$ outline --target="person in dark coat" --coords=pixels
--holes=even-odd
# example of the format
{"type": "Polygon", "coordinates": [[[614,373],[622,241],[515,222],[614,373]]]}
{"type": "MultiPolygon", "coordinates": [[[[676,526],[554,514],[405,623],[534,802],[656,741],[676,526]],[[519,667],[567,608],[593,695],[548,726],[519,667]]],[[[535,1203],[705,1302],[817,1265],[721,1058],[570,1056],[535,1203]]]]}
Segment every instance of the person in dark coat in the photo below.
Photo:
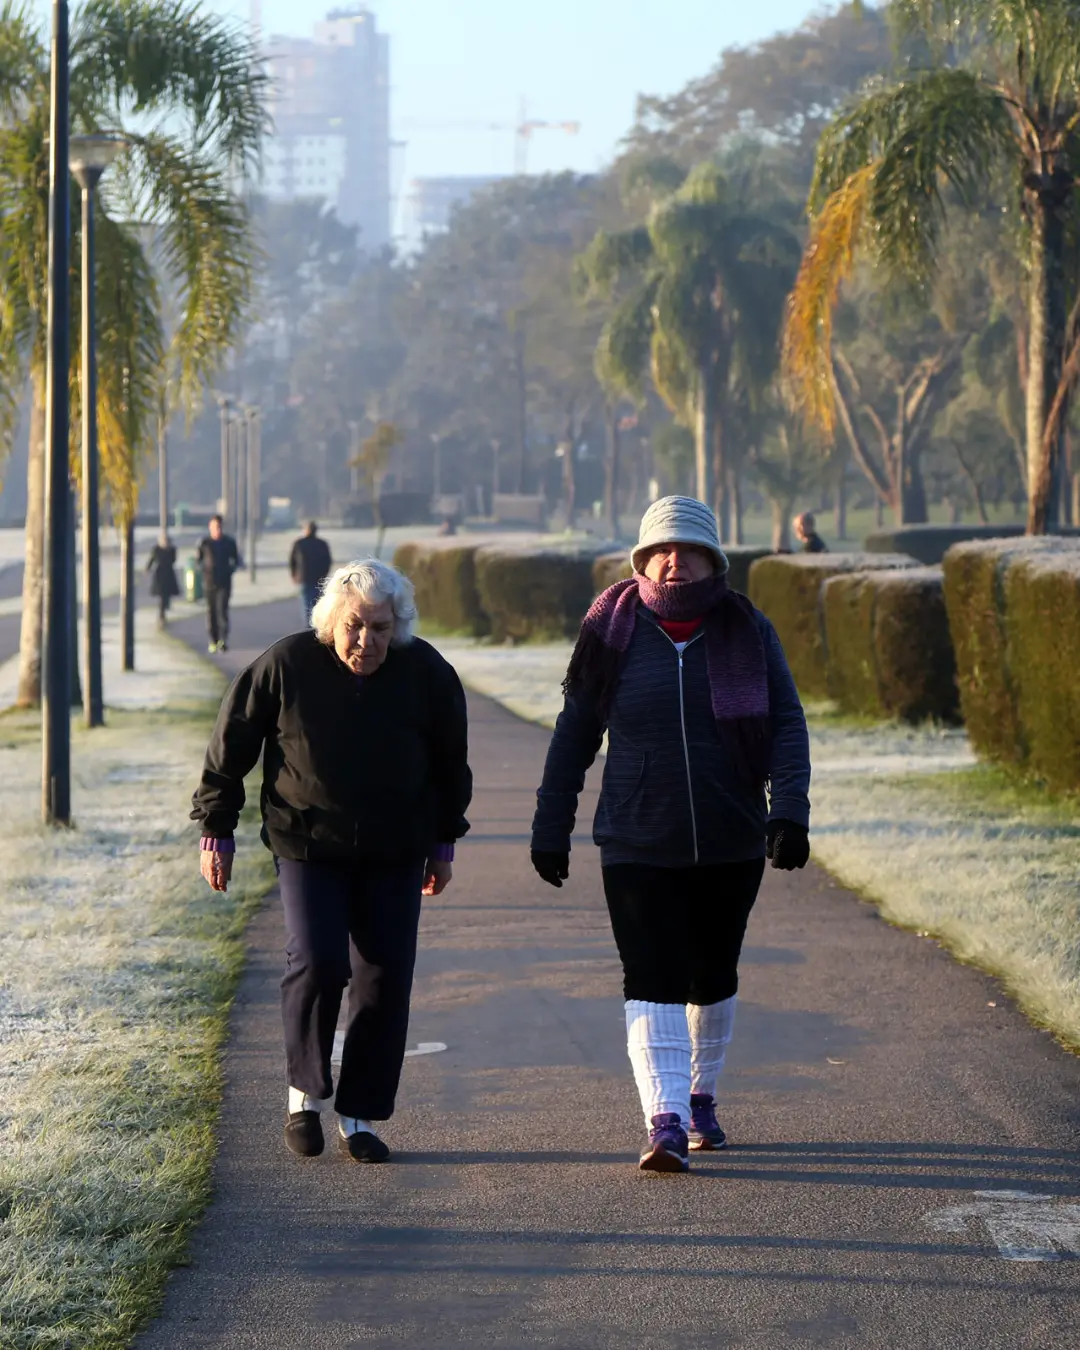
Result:
{"type": "Polygon", "coordinates": [[[289,559],[290,578],[299,586],[304,626],[309,627],[311,623],[311,615],[319,596],[319,587],[332,570],[331,551],[326,542],[317,536],[317,523],[313,519],[307,523],[304,534],[293,543],[289,559]]]}
{"type": "Polygon", "coordinates": [[[196,557],[203,574],[204,591],[207,607],[209,642],[208,651],[226,651],[229,629],[229,607],[233,574],[242,563],[235,539],[223,532],[223,516],[216,514],[210,518],[208,535],[199,543],[196,557]]]}
{"type": "Polygon", "coordinates": [[[467,714],[463,688],[454,670],[433,647],[412,635],[416,616],[411,583],[388,564],[370,559],[339,568],[327,582],[308,629],[278,642],[238,675],[221,705],[191,814],[201,827],[201,872],[214,890],[226,890],[232,871],[235,829],[245,801],[244,779],[262,757],[262,839],[275,857],[285,918],[287,966],[281,987],[288,1081],[287,1146],[302,1157],[320,1154],[325,1146],[320,1113],[333,1095],[341,1147],[358,1162],[382,1162],[390,1153],[374,1124],[392,1116],[404,1055],[422,895],[439,895],[451,880],[454,843],[467,832],[472,780],[467,757],[467,714]],[[340,1005],[348,984],[348,1019],[335,1096],[330,1064],[340,1005]]]}
{"type": "Polygon", "coordinates": [[[180,588],[175,571],[177,552],[167,533],[162,531],[158,542],[152,549],[146,569],[150,576],[150,592],[158,601],[158,626],[163,629],[167,623],[167,614],[172,599],[180,594],[180,588]]]}
{"type": "Polygon", "coordinates": [[[809,742],[804,714],[777,635],[767,618],[725,582],[728,568],[711,509],[690,497],[667,497],[649,507],[631,556],[634,575],[601,593],[587,614],[564,681],[565,701],[548,751],[532,829],[532,863],[542,879],[558,887],[569,877],[570,845],[583,780],[607,732],[608,750],[592,835],[599,846],[605,895],[623,970],[628,1049],[650,1137],[639,1163],[643,1170],[686,1171],[689,1149],[721,1149],[727,1141],[716,1115],[716,1089],[734,1024],[740,951],[767,859],[781,869],[801,868],[809,860],[809,742]]]}
{"type": "Polygon", "coordinates": [[[793,522],[794,532],[802,547],[802,552],[813,553],[822,553],[828,551],[826,544],[816,531],[816,520],[813,514],[809,512],[804,512],[795,516],[793,522]]]}

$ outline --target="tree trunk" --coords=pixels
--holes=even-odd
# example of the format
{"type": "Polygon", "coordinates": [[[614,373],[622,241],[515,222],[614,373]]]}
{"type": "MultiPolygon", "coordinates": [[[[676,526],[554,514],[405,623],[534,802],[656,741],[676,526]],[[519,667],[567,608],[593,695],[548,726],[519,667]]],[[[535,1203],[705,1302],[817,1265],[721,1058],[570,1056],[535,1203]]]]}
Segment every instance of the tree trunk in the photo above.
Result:
{"type": "Polygon", "coordinates": [[[605,517],[613,539],[620,538],[618,499],[620,470],[621,448],[617,406],[610,401],[605,404],[605,426],[607,437],[605,464],[604,504],[605,517]]]}
{"type": "Polygon", "coordinates": [[[709,362],[702,362],[698,372],[697,404],[695,423],[695,489],[698,500],[713,505],[715,496],[714,455],[716,448],[717,421],[710,383],[711,368],[709,362]]]}
{"type": "Polygon", "coordinates": [[[44,371],[35,372],[31,376],[32,397],[27,478],[27,506],[25,532],[25,561],[23,578],[19,670],[17,701],[18,707],[40,706],[42,663],[45,502],[45,432],[44,371]]]}
{"type": "Polygon", "coordinates": [[[899,501],[899,524],[904,525],[925,523],[928,518],[928,510],[924,479],[922,474],[919,454],[906,446],[903,459],[903,477],[898,485],[899,501]]]}
{"type": "Polygon", "coordinates": [[[784,498],[770,495],[772,523],[771,545],[774,552],[791,552],[791,519],[793,507],[793,498],[784,498]]]}
{"type": "Polygon", "coordinates": [[[847,532],[847,506],[848,502],[847,487],[847,476],[848,458],[846,452],[838,449],[839,465],[837,474],[834,507],[834,536],[839,541],[846,541],[848,537],[847,532]]]}
{"type": "Polygon", "coordinates": [[[1043,175],[1039,189],[1030,198],[1032,218],[1031,287],[1029,302],[1029,352],[1026,409],[1027,458],[1029,495],[1026,533],[1035,535],[1049,533],[1057,527],[1060,500],[1061,432],[1045,443],[1046,423],[1060,382],[1066,326],[1065,233],[1061,207],[1063,188],[1056,175],[1043,175]]]}
{"type": "Polygon", "coordinates": [[[741,487],[741,475],[737,467],[731,466],[726,469],[727,491],[727,497],[730,504],[729,511],[731,526],[731,540],[736,546],[744,545],[743,506],[741,487]]]}
{"type": "Polygon", "coordinates": [[[121,526],[121,586],[120,605],[122,668],[125,672],[135,670],[135,577],[134,572],[135,530],[133,518],[121,526]]]}

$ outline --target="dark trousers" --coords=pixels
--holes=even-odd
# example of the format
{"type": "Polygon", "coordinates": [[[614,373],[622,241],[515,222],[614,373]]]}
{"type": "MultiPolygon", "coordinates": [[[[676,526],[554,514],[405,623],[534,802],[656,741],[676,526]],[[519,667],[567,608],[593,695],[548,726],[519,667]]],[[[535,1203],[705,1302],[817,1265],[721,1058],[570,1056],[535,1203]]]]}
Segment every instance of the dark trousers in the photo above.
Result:
{"type": "Polygon", "coordinates": [[[314,1097],[327,1099],[332,1093],[331,1056],[343,991],[348,983],[348,1020],[335,1102],[339,1114],[383,1121],[392,1115],[405,1051],[424,871],[423,861],[392,865],[378,864],[335,865],[279,859],[277,864],[287,932],[286,971],[281,986],[288,1084],[314,1097]]]}
{"type": "Polygon", "coordinates": [[[207,606],[208,627],[210,642],[227,642],[229,630],[229,605],[231,594],[231,588],[205,583],[205,595],[207,606]]]}
{"type": "Polygon", "coordinates": [[[312,583],[302,582],[300,586],[300,595],[304,626],[306,628],[311,626],[311,613],[319,598],[319,582],[312,583]]]}
{"type": "Polygon", "coordinates": [[[737,969],[747,922],[762,880],[765,859],[688,868],[667,868],[628,864],[605,866],[602,870],[609,913],[624,972],[624,998],[661,1003],[709,1005],[731,997],[738,991],[737,969]]]}

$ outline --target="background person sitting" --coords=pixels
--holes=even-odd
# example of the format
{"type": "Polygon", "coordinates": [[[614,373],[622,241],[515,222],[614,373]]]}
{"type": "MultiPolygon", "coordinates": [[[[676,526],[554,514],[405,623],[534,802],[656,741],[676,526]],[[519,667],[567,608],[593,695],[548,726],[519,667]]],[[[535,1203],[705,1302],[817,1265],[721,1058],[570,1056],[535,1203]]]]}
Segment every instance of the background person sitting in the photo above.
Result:
{"type": "Polygon", "coordinates": [[[804,512],[795,516],[793,520],[793,527],[795,535],[802,546],[802,551],[809,553],[822,553],[828,551],[827,546],[816,531],[816,521],[814,515],[809,512],[804,512]]]}

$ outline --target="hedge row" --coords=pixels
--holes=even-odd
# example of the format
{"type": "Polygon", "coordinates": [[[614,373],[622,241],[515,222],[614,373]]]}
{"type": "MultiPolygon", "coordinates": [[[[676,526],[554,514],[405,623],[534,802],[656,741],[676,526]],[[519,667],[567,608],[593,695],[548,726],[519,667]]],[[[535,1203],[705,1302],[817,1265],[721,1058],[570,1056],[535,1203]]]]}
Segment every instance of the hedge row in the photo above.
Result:
{"type": "Polygon", "coordinates": [[[960,544],[949,550],[944,565],[946,603],[955,646],[961,706],[973,748],[984,757],[1040,775],[1054,788],[1073,791],[1080,786],[1080,541],[1056,536],[960,544]]]}
{"type": "Polygon", "coordinates": [[[904,555],[870,554],[828,554],[771,555],[752,563],[749,579],[749,596],[753,603],[768,616],[776,629],[800,693],[809,697],[827,697],[830,693],[822,592],[825,583],[829,578],[881,569],[915,568],[915,560],[904,555]]]}
{"type": "Polygon", "coordinates": [[[457,538],[405,543],[396,550],[393,563],[414,582],[417,606],[423,621],[443,630],[514,641],[574,636],[594,594],[593,575],[596,551],[583,544],[553,545],[548,541],[513,539],[494,541],[489,536],[472,539],[457,538]]]}
{"type": "Polygon", "coordinates": [[[829,578],[822,589],[828,692],[845,710],[913,722],[929,719],[954,722],[960,717],[955,662],[944,597],[943,573],[941,568],[922,567],[858,572],[829,578]]]}
{"type": "MultiPolygon", "coordinates": [[[[971,524],[950,525],[920,524],[873,532],[865,538],[863,545],[865,551],[881,553],[906,553],[925,565],[939,565],[949,548],[962,542],[995,540],[1022,537],[1026,528],[1022,525],[993,525],[971,524]]],[[[1060,537],[1071,537],[1077,534],[1076,529],[1069,527],[1060,531],[1060,537]]]]}

